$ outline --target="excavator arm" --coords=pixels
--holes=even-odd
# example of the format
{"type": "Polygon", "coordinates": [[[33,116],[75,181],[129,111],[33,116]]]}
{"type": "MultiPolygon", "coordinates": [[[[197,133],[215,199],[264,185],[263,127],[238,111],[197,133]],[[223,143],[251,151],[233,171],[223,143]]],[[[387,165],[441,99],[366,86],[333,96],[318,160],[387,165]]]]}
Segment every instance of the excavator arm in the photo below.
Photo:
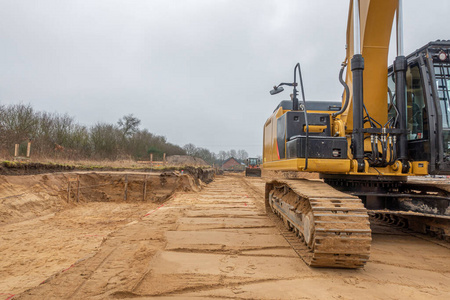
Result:
{"type": "MultiPolygon", "coordinates": [[[[388,118],[388,90],[387,86],[388,56],[391,33],[395,15],[398,5],[397,1],[387,0],[359,0],[360,10],[360,34],[361,54],[364,59],[364,80],[363,93],[364,103],[370,115],[380,123],[385,124],[388,118]]],[[[347,27],[346,50],[346,60],[349,64],[347,69],[351,71],[351,60],[355,54],[354,49],[354,24],[353,1],[350,2],[347,27]]],[[[343,120],[346,125],[347,134],[353,131],[353,83],[352,72],[347,71],[345,81],[348,86],[350,91],[348,108],[339,118],[343,120]]],[[[345,101],[345,93],[342,101],[345,101]]]]}

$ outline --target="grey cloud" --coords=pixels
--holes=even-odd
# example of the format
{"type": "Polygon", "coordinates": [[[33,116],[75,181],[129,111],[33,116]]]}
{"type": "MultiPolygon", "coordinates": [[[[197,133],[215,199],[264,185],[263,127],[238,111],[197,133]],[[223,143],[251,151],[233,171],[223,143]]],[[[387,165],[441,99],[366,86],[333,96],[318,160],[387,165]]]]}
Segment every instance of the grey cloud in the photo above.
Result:
{"type": "MultiPolygon", "coordinates": [[[[340,63],[345,57],[345,33],[349,1],[338,0],[308,1],[289,0],[279,1],[209,1],[205,0],[169,1],[138,0],[132,1],[51,1],[47,0],[33,1],[3,0],[0,5],[0,103],[30,103],[37,109],[71,114],[86,125],[101,121],[113,123],[125,114],[132,113],[142,120],[142,126],[155,133],[165,135],[169,141],[181,145],[191,142],[200,147],[206,147],[215,152],[237,148],[245,149],[252,155],[260,155],[262,147],[262,128],[266,119],[280,100],[288,97],[288,93],[271,98],[267,91],[276,83],[291,79],[293,66],[298,61],[302,63],[307,99],[339,99],[342,89],[337,79],[340,63]]],[[[448,0],[435,0],[425,7],[421,1],[405,1],[405,51],[412,51],[430,40],[449,38],[446,30],[449,7],[448,0]]]]}

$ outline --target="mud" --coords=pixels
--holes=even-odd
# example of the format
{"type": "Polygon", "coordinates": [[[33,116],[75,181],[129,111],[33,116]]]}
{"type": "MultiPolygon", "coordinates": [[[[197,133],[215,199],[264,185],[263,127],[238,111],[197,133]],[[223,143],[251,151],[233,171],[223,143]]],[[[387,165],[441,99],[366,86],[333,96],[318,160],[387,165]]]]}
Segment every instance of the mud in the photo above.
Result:
{"type": "Polygon", "coordinates": [[[94,198],[50,214],[19,222],[11,222],[0,227],[1,240],[0,299],[6,299],[14,294],[16,299],[197,299],[446,299],[450,293],[448,282],[450,274],[450,252],[448,244],[439,244],[382,224],[372,224],[373,238],[370,262],[362,270],[311,269],[300,260],[265,214],[263,198],[264,190],[264,178],[246,178],[238,174],[219,177],[209,185],[195,189],[179,190],[162,202],[142,201],[126,202],[122,199],[96,202],[94,198]]]}

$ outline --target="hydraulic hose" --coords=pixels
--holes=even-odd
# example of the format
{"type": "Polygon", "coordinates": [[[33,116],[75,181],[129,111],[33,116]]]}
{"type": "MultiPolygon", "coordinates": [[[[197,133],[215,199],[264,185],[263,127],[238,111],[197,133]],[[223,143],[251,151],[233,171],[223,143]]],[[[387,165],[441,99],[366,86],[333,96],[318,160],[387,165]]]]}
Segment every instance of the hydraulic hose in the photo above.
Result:
{"type": "Polygon", "coordinates": [[[298,70],[299,78],[302,96],[302,102],[304,107],[303,109],[305,121],[306,130],[305,145],[305,166],[304,170],[307,170],[308,166],[308,159],[309,129],[308,116],[307,114],[306,103],[303,84],[301,70],[300,63],[297,63],[295,67],[294,68],[294,100],[298,102],[296,86],[296,78],[297,74],[296,71],[298,67],[298,70]]]}
{"type": "Polygon", "coordinates": [[[342,107],[339,111],[332,114],[332,117],[335,117],[341,114],[347,109],[349,102],[349,88],[345,81],[343,79],[343,74],[344,70],[347,65],[347,60],[342,63],[339,75],[339,80],[341,84],[342,84],[345,90],[345,94],[346,96],[344,104],[342,107]]]}

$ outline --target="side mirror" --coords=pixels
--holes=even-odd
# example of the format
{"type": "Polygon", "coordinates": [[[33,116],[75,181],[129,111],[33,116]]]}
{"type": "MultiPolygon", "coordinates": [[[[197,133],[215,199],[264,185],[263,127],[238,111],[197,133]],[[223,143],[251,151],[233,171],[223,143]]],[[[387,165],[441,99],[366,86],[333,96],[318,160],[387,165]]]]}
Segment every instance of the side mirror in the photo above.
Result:
{"type": "Polygon", "coordinates": [[[277,94],[285,90],[284,89],[284,88],[280,86],[279,87],[275,86],[274,85],[274,89],[270,91],[270,94],[273,95],[277,94]]]}

